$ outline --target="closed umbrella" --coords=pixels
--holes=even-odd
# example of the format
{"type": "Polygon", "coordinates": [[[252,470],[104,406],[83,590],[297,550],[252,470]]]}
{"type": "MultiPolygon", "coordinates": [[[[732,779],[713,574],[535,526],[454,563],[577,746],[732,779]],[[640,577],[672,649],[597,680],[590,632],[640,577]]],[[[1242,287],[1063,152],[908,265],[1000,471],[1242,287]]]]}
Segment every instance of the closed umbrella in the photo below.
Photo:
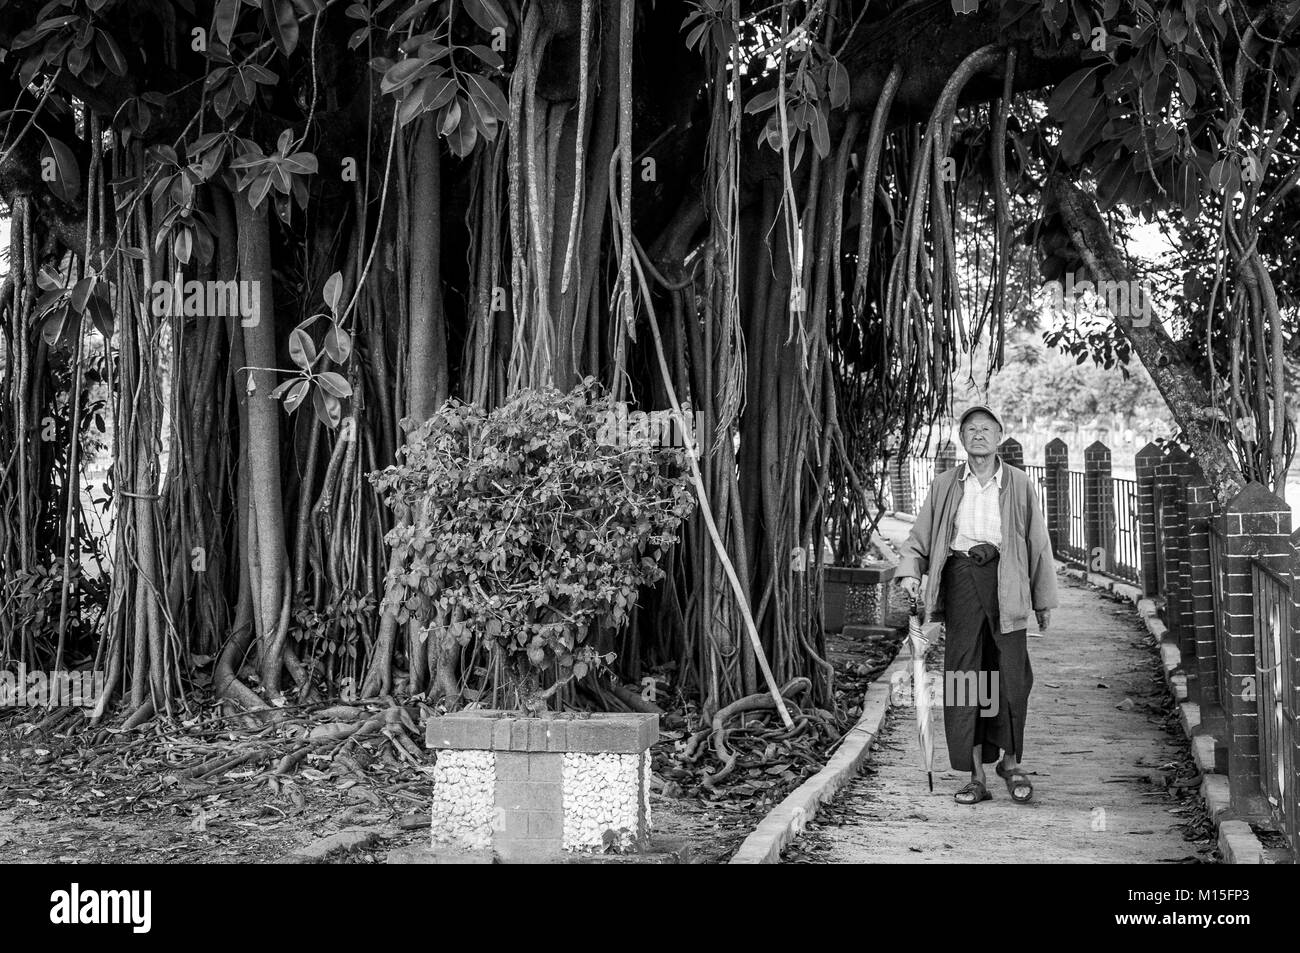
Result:
{"type": "Polygon", "coordinates": [[[912,678],[912,695],[916,713],[918,743],[921,753],[923,769],[927,772],[929,790],[933,792],[933,772],[934,744],[930,694],[927,688],[925,656],[930,644],[924,629],[922,615],[916,599],[912,598],[910,602],[908,634],[908,642],[911,654],[912,678]]]}

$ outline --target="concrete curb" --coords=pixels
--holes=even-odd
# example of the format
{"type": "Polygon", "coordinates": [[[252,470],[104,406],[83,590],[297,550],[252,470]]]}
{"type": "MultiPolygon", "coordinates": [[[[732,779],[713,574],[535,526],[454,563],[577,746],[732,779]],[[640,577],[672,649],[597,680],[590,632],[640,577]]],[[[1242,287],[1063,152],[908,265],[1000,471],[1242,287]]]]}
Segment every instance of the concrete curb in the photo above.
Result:
{"type": "Polygon", "coordinates": [[[1179,705],[1179,723],[1191,746],[1194,760],[1202,775],[1201,793],[1208,815],[1216,826],[1219,848],[1225,864],[1252,864],[1269,863],[1264,846],[1247,822],[1231,817],[1227,776],[1216,772],[1214,739],[1210,735],[1195,733],[1200,724],[1199,704],[1187,701],[1186,677],[1183,671],[1180,649],[1175,643],[1166,640],[1167,628],[1157,615],[1157,606],[1134,586],[1062,563],[1064,575],[1109,591],[1133,603],[1148,632],[1156,641],[1160,655],[1166,686],[1179,705]]]}
{"type": "Polygon", "coordinates": [[[831,800],[837,792],[855,776],[870,754],[870,746],[878,734],[889,709],[892,679],[896,672],[907,672],[911,661],[901,649],[904,643],[900,642],[900,650],[888,667],[868,686],[863,702],[863,713],[826,765],[816,774],[802,783],[771,811],[764,818],[739,847],[728,863],[735,864],[774,864],[779,862],[781,851],[801,833],[808,821],[815,817],[820,805],[831,800]]]}

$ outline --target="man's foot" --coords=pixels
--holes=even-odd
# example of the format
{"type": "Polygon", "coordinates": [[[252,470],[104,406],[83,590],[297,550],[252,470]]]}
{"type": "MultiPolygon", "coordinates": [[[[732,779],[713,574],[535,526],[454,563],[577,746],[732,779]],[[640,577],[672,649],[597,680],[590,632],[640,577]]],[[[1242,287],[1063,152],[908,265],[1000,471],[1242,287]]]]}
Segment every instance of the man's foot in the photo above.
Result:
{"type": "Polygon", "coordinates": [[[991,799],[991,795],[982,781],[973,780],[953,794],[955,800],[962,804],[974,804],[991,799]]]}
{"type": "Polygon", "coordinates": [[[1004,768],[1003,764],[999,763],[996,768],[997,774],[1005,780],[1007,788],[1013,800],[1019,803],[1025,803],[1032,799],[1033,793],[1033,785],[1020,767],[1004,768]]]}

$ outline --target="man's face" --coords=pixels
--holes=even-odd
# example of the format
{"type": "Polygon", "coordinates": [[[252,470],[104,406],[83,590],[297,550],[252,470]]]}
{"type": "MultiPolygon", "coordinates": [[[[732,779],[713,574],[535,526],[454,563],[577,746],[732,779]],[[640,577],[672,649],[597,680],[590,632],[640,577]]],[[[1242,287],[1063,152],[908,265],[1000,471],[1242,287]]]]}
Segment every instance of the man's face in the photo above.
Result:
{"type": "Polygon", "coordinates": [[[994,453],[1002,440],[1002,428],[985,412],[977,412],[970,415],[962,426],[960,436],[967,454],[980,456],[994,453]]]}

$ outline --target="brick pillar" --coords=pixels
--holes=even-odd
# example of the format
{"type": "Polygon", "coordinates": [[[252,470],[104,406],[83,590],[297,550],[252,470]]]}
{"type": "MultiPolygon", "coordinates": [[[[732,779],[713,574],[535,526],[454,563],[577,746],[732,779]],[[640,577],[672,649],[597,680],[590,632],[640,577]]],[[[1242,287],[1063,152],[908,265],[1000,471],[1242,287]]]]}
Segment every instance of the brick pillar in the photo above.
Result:
{"type": "Polygon", "coordinates": [[[1227,675],[1228,697],[1223,700],[1226,721],[1231,807],[1240,815],[1264,815],[1267,810],[1260,783],[1259,699],[1251,557],[1266,557],[1271,569],[1289,570],[1291,522],[1289,507],[1258,482],[1251,482],[1225,507],[1221,525],[1224,533],[1225,586],[1220,601],[1223,631],[1221,660],[1227,675]]]}
{"type": "Polygon", "coordinates": [[[1165,597],[1165,621],[1171,641],[1182,648],[1184,644],[1182,603],[1186,594],[1182,586],[1182,569],[1187,540],[1185,507],[1184,474],[1189,457],[1181,447],[1174,443],[1156,467],[1155,479],[1159,504],[1157,513],[1158,543],[1161,549],[1162,578],[1160,584],[1165,597]]]}
{"type": "Polygon", "coordinates": [[[1139,547],[1141,567],[1141,587],[1145,596],[1153,596],[1159,593],[1159,586],[1157,558],[1156,525],[1154,509],[1154,487],[1155,471],[1163,456],[1163,451],[1154,443],[1149,443],[1135,454],[1135,465],[1138,515],[1140,531],[1139,547]]]}
{"type": "Polygon", "coordinates": [[[956,466],[956,447],[951,439],[945,438],[939,447],[935,457],[934,475],[937,476],[946,471],[952,469],[956,466]]]}
{"type": "Polygon", "coordinates": [[[1069,465],[1067,444],[1060,438],[1054,438],[1045,446],[1045,483],[1046,511],[1045,518],[1054,553],[1060,555],[1068,540],[1070,513],[1068,471],[1069,465]]]}
{"type": "Polygon", "coordinates": [[[998,452],[1005,463],[1024,470],[1024,457],[1022,445],[1013,438],[1008,438],[999,445],[998,452]]]}
{"type": "Polygon", "coordinates": [[[916,512],[914,496],[914,489],[912,484],[909,461],[901,452],[897,452],[889,464],[889,476],[891,492],[895,511],[912,514],[916,512]]]}
{"type": "Polygon", "coordinates": [[[1085,561],[1090,571],[1111,572],[1114,566],[1115,527],[1114,494],[1110,450],[1101,441],[1095,441],[1084,452],[1084,525],[1086,548],[1085,561]]]}
{"type": "Polygon", "coordinates": [[[1214,608],[1210,566],[1208,529],[1214,503],[1213,493],[1196,461],[1189,460],[1184,470],[1185,478],[1187,542],[1185,555],[1188,589],[1183,619],[1187,624],[1191,655],[1184,656],[1183,663],[1188,679],[1188,698],[1202,706],[1202,724],[1206,724],[1209,716],[1208,708],[1219,704],[1214,608]]]}

